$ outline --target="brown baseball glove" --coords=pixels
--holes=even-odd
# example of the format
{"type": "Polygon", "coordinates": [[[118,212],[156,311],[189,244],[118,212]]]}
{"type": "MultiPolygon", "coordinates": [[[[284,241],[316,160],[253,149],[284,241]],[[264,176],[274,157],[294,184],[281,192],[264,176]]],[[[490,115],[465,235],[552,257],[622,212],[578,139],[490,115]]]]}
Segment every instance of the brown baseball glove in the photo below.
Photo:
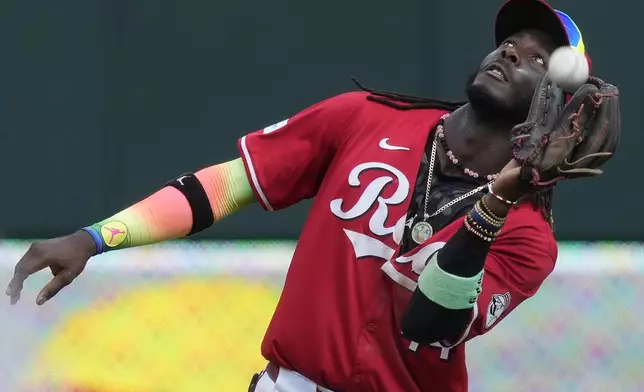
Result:
{"type": "Polygon", "coordinates": [[[567,96],[550,78],[546,71],[535,90],[529,114],[525,122],[514,127],[511,140],[515,160],[522,166],[521,179],[530,187],[538,191],[554,186],[559,180],[601,175],[603,173],[599,168],[611,158],[617,148],[620,132],[619,92],[617,88],[595,77],[591,77],[572,97],[567,96]]]}

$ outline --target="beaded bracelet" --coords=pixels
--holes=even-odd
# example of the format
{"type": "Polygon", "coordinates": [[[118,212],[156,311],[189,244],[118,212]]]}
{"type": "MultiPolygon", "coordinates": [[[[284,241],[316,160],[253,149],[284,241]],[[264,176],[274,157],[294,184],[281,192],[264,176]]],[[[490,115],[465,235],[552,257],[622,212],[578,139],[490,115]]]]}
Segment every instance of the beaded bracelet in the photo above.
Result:
{"type": "Polygon", "coordinates": [[[485,211],[481,206],[481,202],[477,202],[471,212],[473,218],[478,221],[491,226],[495,229],[500,229],[504,224],[506,220],[496,219],[492,217],[487,213],[485,211]]]}
{"type": "Polygon", "coordinates": [[[465,218],[464,224],[467,230],[478,237],[487,242],[493,242],[495,238],[486,235],[473,228],[468,222],[469,218],[465,218]]]}
{"type": "Polygon", "coordinates": [[[467,219],[466,219],[469,225],[473,228],[477,230],[477,231],[490,237],[496,237],[500,229],[495,227],[491,228],[487,227],[483,225],[479,222],[474,219],[471,215],[468,215],[467,219]]]}
{"type": "Polygon", "coordinates": [[[480,201],[480,207],[482,211],[488,215],[494,220],[501,221],[505,222],[506,217],[501,217],[493,213],[487,204],[484,198],[482,198],[478,201],[480,201]]]}
{"type": "Polygon", "coordinates": [[[488,183],[488,188],[489,194],[493,196],[500,201],[506,204],[511,205],[515,205],[517,204],[516,200],[515,202],[513,202],[502,197],[493,192],[492,182],[488,183]]]}
{"type": "Polygon", "coordinates": [[[469,223],[474,225],[477,228],[491,235],[495,233],[500,230],[500,227],[495,226],[486,221],[476,214],[473,209],[467,216],[469,223]]]}

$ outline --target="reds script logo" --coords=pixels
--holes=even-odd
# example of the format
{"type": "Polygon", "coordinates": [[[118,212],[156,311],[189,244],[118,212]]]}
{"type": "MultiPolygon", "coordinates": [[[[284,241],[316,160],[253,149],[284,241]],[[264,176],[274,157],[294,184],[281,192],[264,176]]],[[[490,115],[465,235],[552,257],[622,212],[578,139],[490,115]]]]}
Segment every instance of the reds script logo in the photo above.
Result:
{"type": "MultiPolygon", "coordinates": [[[[385,226],[389,213],[389,207],[403,203],[410,194],[410,182],[401,171],[390,165],[379,162],[366,162],[357,166],[349,173],[348,182],[351,187],[361,187],[360,176],[364,171],[376,169],[382,171],[384,174],[365,185],[363,191],[355,205],[346,207],[343,198],[334,199],[330,203],[331,212],[337,217],[343,220],[349,220],[364,216],[376,203],[377,207],[369,219],[369,230],[373,236],[346,229],[344,231],[352,245],[357,259],[370,256],[382,259],[386,262],[382,268],[391,278],[411,291],[415,290],[417,283],[397,270],[390,262],[396,251],[385,243],[376,237],[391,236],[395,244],[399,245],[402,239],[405,226],[406,215],[401,216],[393,226],[385,226]],[[389,197],[382,197],[384,188],[396,180],[398,185],[394,193],[389,197]]],[[[410,256],[401,256],[395,259],[395,263],[402,264],[411,263],[412,271],[418,275],[424,270],[426,263],[430,256],[441,248],[445,244],[441,242],[427,245],[414,255],[410,256]]]]}
{"type": "MultiPolygon", "coordinates": [[[[389,207],[403,203],[409,195],[410,191],[409,181],[401,171],[390,165],[378,162],[368,162],[356,166],[349,174],[348,180],[350,187],[358,187],[362,185],[359,177],[364,171],[376,169],[383,171],[384,175],[375,179],[365,186],[363,191],[355,205],[346,207],[343,198],[334,199],[330,203],[331,212],[337,217],[343,220],[350,220],[363,216],[377,203],[377,207],[369,219],[369,230],[373,236],[346,229],[344,231],[351,243],[357,260],[363,257],[375,257],[384,260],[381,270],[397,283],[413,292],[417,286],[417,278],[422,272],[431,256],[444,246],[445,242],[436,242],[425,245],[414,254],[407,256],[399,256],[393,262],[400,266],[411,263],[411,269],[416,276],[412,279],[397,269],[391,261],[397,249],[392,248],[376,237],[391,236],[395,245],[400,245],[404,231],[406,215],[400,217],[394,226],[385,226],[389,213],[389,207]],[[397,180],[398,187],[392,196],[385,198],[382,193],[386,185],[391,183],[397,180]]],[[[437,342],[429,345],[440,349],[440,356],[441,360],[447,360],[451,349],[437,342]]],[[[419,343],[411,341],[408,350],[417,351],[419,347],[419,343]]]]}

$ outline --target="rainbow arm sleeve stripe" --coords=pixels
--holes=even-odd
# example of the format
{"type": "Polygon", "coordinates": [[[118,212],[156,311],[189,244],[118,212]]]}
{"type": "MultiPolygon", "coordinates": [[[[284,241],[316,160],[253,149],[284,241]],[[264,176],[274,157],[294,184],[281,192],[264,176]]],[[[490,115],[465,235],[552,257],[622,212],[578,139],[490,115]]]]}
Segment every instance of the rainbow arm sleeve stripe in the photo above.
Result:
{"type": "MultiPolygon", "coordinates": [[[[165,187],[154,194],[109,218],[84,229],[89,232],[97,243],[97,253],[102,253],[106,251],[156,243],[185,236],[190,232],[192,225],[192,213],[189,203],[183,194],[175,188],[165,187]]],[[[255,198],[246,174],[242,159],[238,159],[206,168],[194,173],[205,189],[216,222],[229,215],[254,202],[255,198]]]]}

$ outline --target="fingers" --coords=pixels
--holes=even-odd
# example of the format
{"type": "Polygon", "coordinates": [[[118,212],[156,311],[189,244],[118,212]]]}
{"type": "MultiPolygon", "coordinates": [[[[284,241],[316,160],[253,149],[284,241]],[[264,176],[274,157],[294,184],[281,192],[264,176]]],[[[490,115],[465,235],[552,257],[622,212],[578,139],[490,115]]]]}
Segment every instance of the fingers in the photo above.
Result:
{"type": "Polygon", "coordinates": [[[18,262],[14,270],[14,274],[6,290],[6,295],[10,297],[10,303],[13,305],[17,303],[20,298],[20,294],[25,280],[34,273],[44,269],[47,265],[46,259],[40,255],[37,246],[32,245],[22,258],[18,262]]]}
{"type": "Polygon", "coordinates": [[[501,172],[505,172],[510,170],[513,169],[517,168],[521,166],[519,162],[515,159],[512,159],[507,163],[501,171],[501,172]]]}
{"type": "Polygon", "coordinates": [[[57,274],[52,279],[40,292],[37,297],[36,303],[40,306],[56,295],[62,289],[67,286],[80,274],[68,269],[64,269],[57,274]]]}
{"type": "Polygon", "coordinates": [[[18,302],[20,298],[20,294],[23,287],[23,282],[25,278],[21,277],[18,277],[14,275],[14,277],[8,286],[6,291],[6,295],[10,297],[10,305],[14,305],[18,302]]]}
{"type": "Polygon", "coordinates": [[[53,264],[49,266],[49,267],[53,276],[55,276],[59,274],[63,269],[62,267],[57,264],[53,264]]]}

